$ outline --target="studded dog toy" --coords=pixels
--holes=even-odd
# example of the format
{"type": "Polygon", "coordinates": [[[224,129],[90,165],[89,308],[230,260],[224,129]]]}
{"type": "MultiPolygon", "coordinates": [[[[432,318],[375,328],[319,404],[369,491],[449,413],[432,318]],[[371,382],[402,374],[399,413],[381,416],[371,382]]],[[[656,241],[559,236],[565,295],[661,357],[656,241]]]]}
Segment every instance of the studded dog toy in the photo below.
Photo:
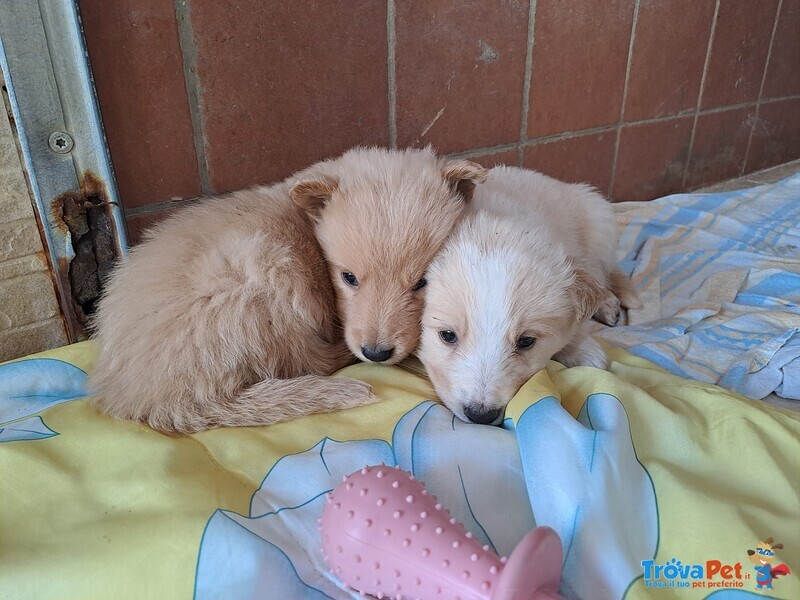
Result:
{"type": "Polygon", "coordinates": [[[320,523],[323,553],[332,573],[348,586],[364,594],[401,599],[500,600],[540,600],[556,598],[561,576],[562,546],[557,534],[550,528],[538,527],[526,535],[508,559],[499,557],[486,546],[481,546],[411,474],[398,468],[371,466],[349,476],[327,497],[320,523]]]}

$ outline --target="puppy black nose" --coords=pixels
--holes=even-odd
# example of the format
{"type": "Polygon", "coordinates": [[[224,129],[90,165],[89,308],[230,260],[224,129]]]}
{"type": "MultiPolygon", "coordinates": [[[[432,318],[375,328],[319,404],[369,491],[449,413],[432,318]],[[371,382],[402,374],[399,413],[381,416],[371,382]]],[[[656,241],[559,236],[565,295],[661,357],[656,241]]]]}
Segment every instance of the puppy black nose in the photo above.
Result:
{"type": "Polygon", "coordinates": [[[465,416],[474,423],[481,424],[490,424],[495,422],[500,416],[502,412],[502,409],[495,409],[473,406],[474,405],[467,405],[464,409],[465,416]]]}
{"type": "Polygon", "coordinates": [[[363,355],[367,360],[374,362],[383,362],[389,359],[393,354],[395,348],[382,349],[377,347],[364,346],[360,347],[363,355]]]}

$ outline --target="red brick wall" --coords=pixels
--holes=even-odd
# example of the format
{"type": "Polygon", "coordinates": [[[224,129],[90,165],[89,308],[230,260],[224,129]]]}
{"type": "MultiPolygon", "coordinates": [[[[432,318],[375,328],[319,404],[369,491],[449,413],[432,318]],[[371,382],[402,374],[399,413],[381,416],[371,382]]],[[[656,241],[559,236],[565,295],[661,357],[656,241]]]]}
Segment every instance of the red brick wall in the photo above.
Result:
{"type": "Polygon", "coordinates": [[[442,152],[468,156],[488,165],[503,163],[532,167],[562,179],[592,183],[615,200],[643,200],[715,182],[800,157],[800,0],[349,0],[341,3],[330,0],[79,0],[110,148],[132,237],[183,200],[283,178],[300,168],[360,143],[402,147],[432,144],[442,152]]]}

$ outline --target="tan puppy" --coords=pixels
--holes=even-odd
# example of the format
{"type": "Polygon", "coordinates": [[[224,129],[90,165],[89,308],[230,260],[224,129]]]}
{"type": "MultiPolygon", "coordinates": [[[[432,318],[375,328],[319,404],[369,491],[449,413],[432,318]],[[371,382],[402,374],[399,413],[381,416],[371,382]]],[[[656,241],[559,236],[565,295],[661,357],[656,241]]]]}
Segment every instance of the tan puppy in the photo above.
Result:
{"type": "Polygon", "coordinates": [[[212,427],[264,425],[308,414],[374,402],[370,386],[357,380],[327,376],[355,360],[351,352],[367,360],[389,363],[400,361],[418,346],[426,268],[464,211],[476,184],[486,178],[486,170],[468,161],[440,159],[428,150],[398,152],[375,149],[354,149],[336,160],[322,162],[277,185],[241,191],[187,208],[154,228],[113,274],[96,314],[96,336],[102,351],[90,378],[95,404],[111,416],[145,422],[162,431],[192,432],[212,427]]]}
{"type": "Polygon", "coordinates": [[[568,366],[585,365],[605,368],[607,359],[600,345],[587,335],[585,323],[592,316],[609,323],[617,322],[620,303],[631,307],[639,303],[627,278],[617,269],[614,257],[617,239],[614,218],[609,203],[587,186],[566,184],[534,172],[515,168],[499,167],[492,170],[486,183],[478,188],[468,212],[429,269],[420,356],[440,398],[461,420],[483,423],[500,423],[506,405],[521,386],[553,357],[568,366]]]}

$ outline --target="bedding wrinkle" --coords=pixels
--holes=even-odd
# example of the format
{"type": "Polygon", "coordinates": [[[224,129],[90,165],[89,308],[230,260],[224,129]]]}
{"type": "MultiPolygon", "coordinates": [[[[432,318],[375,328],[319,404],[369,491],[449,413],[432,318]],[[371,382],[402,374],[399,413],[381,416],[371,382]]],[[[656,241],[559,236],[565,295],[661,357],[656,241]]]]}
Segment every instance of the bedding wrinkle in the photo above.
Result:
{"type": "Polygon", "coordinates": [[[616,205],[621,230],[618,260],[625,265],[645,305],[643,309],[629,311],[626,324],[612,328],[596,327],[596,334],[604,340],[655,363],[677,375],[722,386],[753,399],[767,398],[772,394],[792,400],[800,400],[800,340],[795,341],[795,335],[800,329],[800,261],[792,255],[800,245],[800,173],[774,184],[723,193],[677,195],[631,206],[616,205]]]}

